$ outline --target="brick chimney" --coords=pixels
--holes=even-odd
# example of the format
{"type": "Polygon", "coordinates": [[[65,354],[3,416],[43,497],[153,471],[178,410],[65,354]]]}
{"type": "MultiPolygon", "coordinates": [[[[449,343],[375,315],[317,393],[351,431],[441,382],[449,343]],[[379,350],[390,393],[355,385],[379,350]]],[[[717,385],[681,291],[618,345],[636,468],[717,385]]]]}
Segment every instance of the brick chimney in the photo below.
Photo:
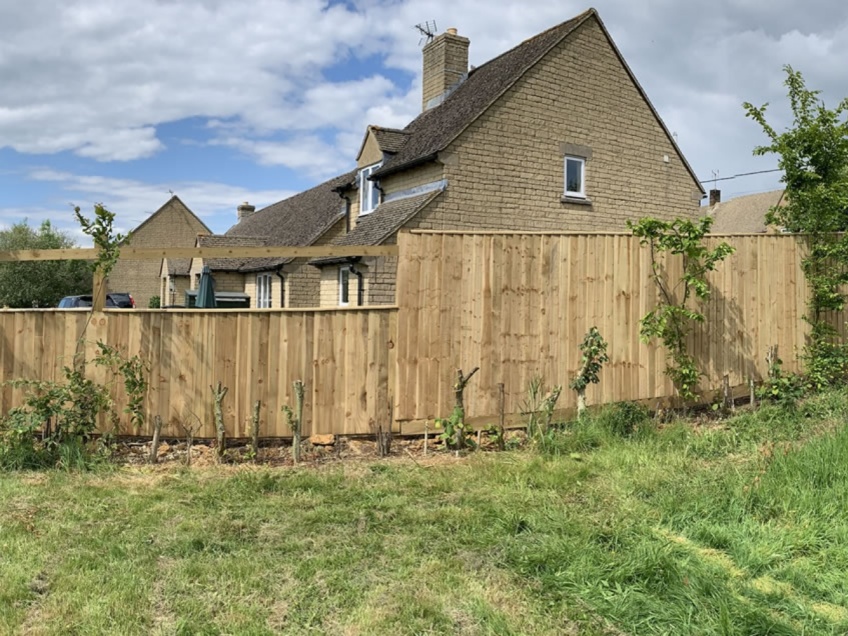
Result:
{"type": "Polygon", "coordinates": [[[709,192],[709,206],[711,207],[721,202],[721,191],[717,189],[711,189],[709,192]]]}
{"type": "Polygon", "coordinates": [[[464,80],[468,72],[468,55],[470,39],[457,35],[456,28],[450,28],[425,46],[423,50],[423,79],[422,112],[440,104],[458,84],[464,80]]]}
{"type": "Polygon", "coordinates": [[[247,201],[237,207],[237,215],[238,221],[240,221],[247,216],[248,216],[256,210],[255,206],[251,205],[247,201]]]}

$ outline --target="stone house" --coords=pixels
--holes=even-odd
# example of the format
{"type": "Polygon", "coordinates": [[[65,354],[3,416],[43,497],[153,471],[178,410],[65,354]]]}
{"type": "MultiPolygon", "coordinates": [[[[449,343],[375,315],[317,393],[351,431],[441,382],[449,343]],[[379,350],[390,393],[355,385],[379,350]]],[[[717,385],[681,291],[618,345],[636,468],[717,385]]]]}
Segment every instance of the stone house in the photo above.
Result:
{"type": "MultiPolygon", "coordinates": [[[[199,233],[210,233],[209,228],[175,194],[154,213],[133,230],[129,244],[130,247],[193,247],[199,233]]],[[[151,298],[158,295],[161,299],[165,298],[160,281],[161,263],[155,260],[127,260],[119,259],[109,276],[108,286],[111,291],[120,292],[129,292],[135,300],[138,307],[147,307],[151,298]]]]}
{"type": "MultiPolygon", "coordinates": [[[[615,45],[596,11],[592,9],[533,37],[479,67],[468,69],[469,41],[451,28],[424,46],[422,113],[402,130],[369,125],[358,154],[357,169],[288,200],[242,218],[225,236],[250,236],[283,244],[379,245],[395,243],[398,231],[409,228],[538,231],[623,231],[627,220],[650,215],[661,219],[698,216],[700,201],[706,194],[693,171],[615,45]],[[306,220],[298,198],[305,202],[316,225],[308,233],[299,223],[306,220]]],[[[325,306],[394,303],[395,258],[359,258],[328,258],[282,263],[259,258],[241,266],[246,289],[271,272],[281,273],[283,284],[303,289],[303,293],[273,294],[275,279],[271,277],[272,307],[285,298],[284,306],[325,306]]]]}

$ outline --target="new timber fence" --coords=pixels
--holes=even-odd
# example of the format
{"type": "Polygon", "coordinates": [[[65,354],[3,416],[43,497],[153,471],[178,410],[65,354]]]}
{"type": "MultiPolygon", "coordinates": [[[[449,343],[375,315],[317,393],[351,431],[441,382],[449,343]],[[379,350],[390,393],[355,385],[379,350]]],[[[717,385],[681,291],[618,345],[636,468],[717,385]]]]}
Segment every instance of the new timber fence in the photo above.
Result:
{"type": "MultiPolygon", "coordinates": [[[[83,357],[90,362],[100,341],[141,357],[151,365],[150,384],[143,406],[149,423],[156,414],[164,419],[163,436],[182,435],[181,423],[196,417],[203,424],[198,437],[214,437],[211,385],[221,381],[229,390],[223,405],[229,437],[246,437],[253,402],[261,400],[261,436],[289,436],[281,406],[294,404],[292,380],[306,383],[304,433],[372,434],[377,425],[402,433],[420,433],[426,421],[451,413],[456,369],[481,368],[466,388],[466,412],[473,423],[490,424],[498,417],[499,383],[505,384],[505,413],[517,418],[531,378],[539,374],[550,384],[567,385],[580,363],[579,343],[587,330],[596,325],[609,344],[610,361],[601,373],[601,383],[588,389],[589,403],[672,397],[662,348],[639,341],[639,321],[656,303],[648,250],[627,234],[462,233],[413,231],[400,233],[397,246],[357,248],[365,254],[398,256],[396,306],[301,310],[0,310],[0,383],[16,379],[59,379],[62,366],[70,364],[84,331],[83,357]]],[[[735,387],[766,377],[765,349],[776,344],[788,370],[797,369],[796,353],[804,345],[808,327],[802,318],[808,295],[800,265],[804,241],[789,235],[741,235],[708,239],[728,241],[737,250],[709,276],[713,298],[701,308],[707,320],[694,331],[689,345],[704,375],[701,388],[705,393],[717,389],[726,374],[735,387]]],[[[21,389],[1,384],[0,409],[4,413],[21,402],[21,389]]],[[[227,254],[207,249],[178,249],[181,256],[240,256],[242,249],[226,248],[227,254]]],[[[129,250],[121,256],[136,259],[170,257],[172,250],[129,250]]],[[[107,381],[107,371],[90,363],[85,370],[94,380],[107,381]]],[[[669,258],[664,264],[672,280],[679,276],[681,261],[669,258]]],[[[127,399],[119,382],[113,392],[119,412],[127,399]]],[[[335,247],[314,247],[306,256],[331,256],[335,247]]],[[[33,254],[5,253],[0,260],[28,260],[33,254]]],[[[572,408],[575,396],[566,390],[559,406],[572,408]]],[[[303,248],[260,248],[268,256],[303,248]]],[[[122,424],[122,434],[151,434],[122,424]]],[[[87,257],[71,251],[62,258],[87,257]]],[[[52,255],[41,252],[34,255],[43,261],[52,255]]],[[[841,329],[844,317],[834,316],[841,329]]]]}

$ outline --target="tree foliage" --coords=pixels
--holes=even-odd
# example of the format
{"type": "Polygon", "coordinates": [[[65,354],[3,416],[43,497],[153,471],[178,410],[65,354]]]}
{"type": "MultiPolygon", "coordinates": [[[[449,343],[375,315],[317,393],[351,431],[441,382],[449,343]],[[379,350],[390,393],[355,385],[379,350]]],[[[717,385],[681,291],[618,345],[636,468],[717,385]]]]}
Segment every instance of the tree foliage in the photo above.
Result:
{"type": "MultiPolygon", "coordinates": [[[[54,307],[63,296],[90,293],[91,289],[91,272],[85,261],[33,261],[29,262],[0,263],[0,305],[13,308],[54,307]]],[[[0,231],[0,251],[27,250],[63,249],[76,247],[74,241],[66,234],[54,228],[49,221],[44,221],[38,229],[32,228],[25,221],[12,225],[9,229],[0,231]]]]}
{"type": "Polygon", "coordinates": [[[600,382],[600,373],[604,363],[610,361],[607,352],[608,345],[601,335],[597,327],[593,326],[585,335],[583,341],[579,346],[582,353],[580,369],[568,386],[577,393],[577,402],[578,416],[582,416],[586,410],[586,388],[591,384],[596,384],[600,382]]]}
{"type": "Polygon", "coordinates": [[[747,115],[760,125],[771,143],[754,148],[754,155],[778,154],[778,167],[784,171],[783,182],[786,186],[786,204],[769,211],[768,221],[794,232],[822,234],[848,230],[848,120],[845,116],[848,111],[848,98],[842,100],[835,109],[828,109],[819,98],[820,91],[808,89],[800,72],[787,65],[784,69],[787,75],[785,82],[793,115],[793,126],[779,133],[765,120],[768,103],[758,108],[747,102],[743,104],[747,115]]]}
{"type": "Polygon", "coordinates": [[[650,218],[642,218],[638,223],[628,222],[628,226],[641,244],[649,246],[651,255],[652,277],[659,291],[658,305],[641,319],[641,337],[646,342],[658,337],[662,341],[670,356],[666,369],[681,397],[691,399],[695,397],[694,391],[701,376],[694,358],[687,350],[687,338],[693,324],[703,322],[705,317],[694,305],[693,300],[706,301],[710,296],[710,289],[706,277],[707,273],[716,269],[717,265],[735,250],[723,241],[710,250],[704,243],[704,237],[709,231],[713,221],[712,217],[705,217],[695,221],[679,219],[668,222],[650,218]],[[683,258],[683,273],[679,280],[670,280],[660,256],[663,252],[683,258]]]}
{"type": "Polygon", "coordinates": [[[808,375],[815,388],[841,382],[848,372],[848,354],[835,329],[828,321],[828,312],[839,311],[845,307],[845,295],[840,287],[848,282],[848,236],[840,233],[848,231],[848,116],[848,98],[843,99],[834,109],[828,109],[819,97],[820,91],[808,89],[800,73],[785,65],[788,98],[793,115],[793,126],[779,133],[766,120],[767,104],[759,107],[744,103],[746,114],[760,125],[771,142],[767,145],[755,147],[754,155],[776,154],[786,188],[785,205],[769,210],[767,221],[793,232],[803,233],[808,249],[802,263],[803,271],[811,289],[806,319],[812,325],[810,341],[804,352],[808,375]]]}
{"type": "Polygon", "coordinates": [[[75,215],[84,233],[92,238],[94,245],[99,251],[98,257],[92,266],[94,270],[98,270],[107,278],[119,259],[121,244],[128,244],[133,233],[122,234],[114,232],[113,227],[114,220],[116,215],[99,203],[94,206],[94,218],[90,219],[82,214],[79,207],[74,208],[75,215]]]}

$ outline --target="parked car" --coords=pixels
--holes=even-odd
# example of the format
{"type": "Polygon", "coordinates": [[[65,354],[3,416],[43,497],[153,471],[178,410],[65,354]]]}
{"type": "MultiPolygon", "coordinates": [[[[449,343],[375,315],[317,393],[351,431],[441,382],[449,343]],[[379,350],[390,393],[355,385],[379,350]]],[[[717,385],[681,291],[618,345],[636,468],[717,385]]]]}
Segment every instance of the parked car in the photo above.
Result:
{"type": "MultiPolygon", "coordinates": [[[[107,293],[106,302],[106,307],[119,308],[135,308],[135,302],[130,293],[124,293],[114,292],[112,293],[107,293]]],[[[81,308],[92,307],[93,300],[91,295],[77,295],[75,296],[67,296],[61,299],[57,308],[81,308]]]]}

